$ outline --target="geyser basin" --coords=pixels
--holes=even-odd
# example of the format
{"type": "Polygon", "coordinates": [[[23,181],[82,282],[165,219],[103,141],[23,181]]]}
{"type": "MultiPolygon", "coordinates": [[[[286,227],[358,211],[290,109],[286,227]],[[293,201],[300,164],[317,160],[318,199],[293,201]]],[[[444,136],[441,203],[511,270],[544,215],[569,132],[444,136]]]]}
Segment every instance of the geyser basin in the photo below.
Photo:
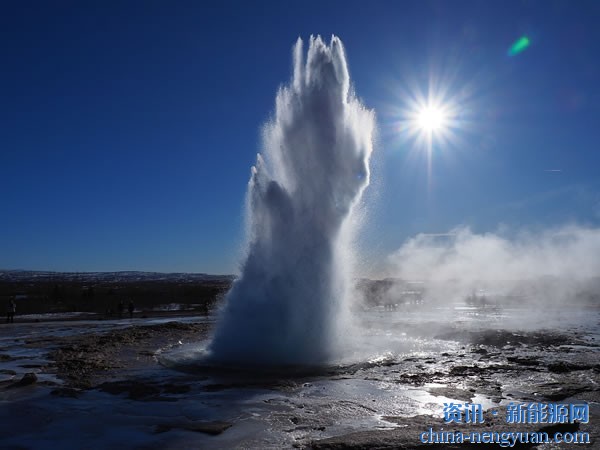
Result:
{"type": "Polygon", "coordinates": [[[344,345],[343,333],[348,334],[347,304],[350,296],[352,216],[355,207],[369,181],[369,159],[373,148],[374,112],[364,108],[351,91],[349,73],[342,43],[335,35],[327,46],[320,37],[311,37],[306,62],[303,58],[303,46],[300,38],[294,48],[294,70],[290,84],[281,88],[277,93],[274,119],[264,127],[264,148],[252,170],[247,199],[247,252],[241,275],[229,293],[209,350],[211,360],[232,364],[275,365],[320,364],[339,357],[344,345]]]}

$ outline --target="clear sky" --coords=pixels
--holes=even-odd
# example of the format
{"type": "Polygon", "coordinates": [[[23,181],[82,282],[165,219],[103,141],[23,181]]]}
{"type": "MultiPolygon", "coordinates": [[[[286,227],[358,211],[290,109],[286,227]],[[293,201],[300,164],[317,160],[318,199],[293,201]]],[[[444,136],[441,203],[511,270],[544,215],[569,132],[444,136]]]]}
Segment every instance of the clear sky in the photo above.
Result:
{"type": "Polygon", "coordinates": [[[373,185],[367,196],[367,218],[361,234],[361,253],[369,262],[384,258],[417,232],[443,233],[461,224],[480,232],[501,228],[546,228],[571,222],[596,227],[600,225],[600,1],[376,1],[273,2],[141,1],[68,2],[4,2],[0,7],[0,269],[73,270],[143,270],[230,273],[236,270],[243,233],[243,204],[250,168],[260,147],[260,128],[273,111],[276,89],[290,78],[292,45],[299,36],[306,40],[311,34],[338,35],[345,45],[355,90],[364,103],[378,113],[379,137],[373,164],[373,185]],[[429,176],[426,153],[409,135],[403,121],[413,96],[429,92],[454,106],[453,131],[443,139],[434,139],[429,176]],[[510,46],[525,35],[531,44],[520,53],[509,56],[510,46]]]}

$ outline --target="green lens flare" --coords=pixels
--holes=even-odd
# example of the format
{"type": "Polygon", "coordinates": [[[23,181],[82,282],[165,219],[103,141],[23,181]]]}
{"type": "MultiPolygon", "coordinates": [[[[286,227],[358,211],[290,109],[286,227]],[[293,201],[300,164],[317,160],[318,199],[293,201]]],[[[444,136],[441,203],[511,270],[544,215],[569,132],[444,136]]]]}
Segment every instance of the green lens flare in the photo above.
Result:
{"type": "Polygon", "coordinates": [[[528,48],[530,44],[530,39],[526,36],[519,38],[510,48],[508,52],[509,57],[510,56],[514,56],[522,52],[527,48],[528,48]]]}

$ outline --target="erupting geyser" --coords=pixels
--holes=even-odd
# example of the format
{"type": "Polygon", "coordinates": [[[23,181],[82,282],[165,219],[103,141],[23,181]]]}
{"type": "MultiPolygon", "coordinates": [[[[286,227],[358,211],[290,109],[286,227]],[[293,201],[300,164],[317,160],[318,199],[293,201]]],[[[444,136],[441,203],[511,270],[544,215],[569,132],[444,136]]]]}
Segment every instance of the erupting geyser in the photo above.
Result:
{"type": "Polygon", "coordinates": [[[294,50],[294,70],[291,82],[277,93],[274,119],[264,128],[264,148],[252,170],[247,199],[248,247],[241,275],[230,290],[209,349],[211,359],[230,364],[283,365],[318,364],[337,358],[340,354],[348,324],[347,306],[351,291],[351,243],[353,210],[369,180],[369,159],[372,151],[375,120],[373,111],[365,109],[352,92],[343,44],[335,35],[328,46],[318,37],[311,37],[306,62],[304,62],[302,40],[298,40],[294,50]]]}

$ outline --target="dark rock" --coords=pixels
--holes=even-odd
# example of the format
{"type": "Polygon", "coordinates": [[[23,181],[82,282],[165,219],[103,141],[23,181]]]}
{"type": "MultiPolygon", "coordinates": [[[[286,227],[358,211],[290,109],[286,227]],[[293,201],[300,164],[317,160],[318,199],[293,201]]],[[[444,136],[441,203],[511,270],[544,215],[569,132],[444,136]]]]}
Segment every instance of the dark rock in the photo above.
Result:
{"type": "Polygon", "coordinates": [[[436,339],[466,342],[477,345],[493,346],[507,350],[514,350],[516,344],[521,345],[544,347],[564,345],[566,343],[582,343],[577,339],[571,339],[567,336],[553,331],[519,332],[514,332],[506,330],[486,330],[478,331],[455,330],[434,336],[436,339]]]}
{"type": "Polygon", "coordinates": [[[189,392],[192,388],[188,385],[180,384],[182,385],[172,384],[167,384],[163,386],[163,392],[169,394],[181,394],[189,392]]]}
{"type": "Polygon", "coordinates": [[[60,387],[62,388],[57,388],[53,390],[52,390],[50,394],[54,396],[70,398],[78,398],[80,394],[81,391],[77,389],[65,387],[60,387]]]}
{"type": "Polygon", "coordinates": [[[227,389],[228,389],[234,386],[224,384],[216,383],[214,384],[208,384],[204,386],[203,385],[203,390],[207,391],[208,392],[216,392],[227,389]]]}
{"type": "Polygon", "coordinates": [[[449,374],[453,376],[458,375],[474,375],[479,374],[485,371],[485,369],[475,366],[456,366],[451,368],[449,372],[449,374]]]}
{"type": "Polygon", "coordinates": [[[530,366],[537,366],[540,364],[539,360],[538,360],[534,358],[530,358],[510,357],[510,356],[506,358],[508,362],[510,362],[521,365],[530,366]]]}
{"type": "Polygon", "coordinates": [[[548,369],[550,372],[557,373],[567,373],[571,371],[570,365],[564,362],[557,362],[548,365],[548,369]]]}
{"type": "Polygon", "coordinates": [[[181,429],[190,431],[199,432],[211,435],[218,435],[222,433],[232,426],[232,423],[221,421],[211,421],[207,422],[188,422],[182,423],[160,424],[156,426],[154,432],[158,434],[169,431],[172,429],[181,429]]]}
{"type": "Polygon", "coordinates": [[[154,433],[157,434],[170,431],[170,430],[174,428],[173,426],[166,424],[159,424],[155,426],[154,433]]]}
{"type": "Polygon", "coordinates": [[[233,425],[232,423],[221,421],[214,421],[210,422],[198,422],[190,424],[184,428],[191,431],[201,432],[212,435],[217,435],[222,433],[233,425]]]}
{"type": "Polygon", "coordinates": [[[137,381],[122,380],[124,381],[106,382],[98,386],[99,390],[115,395],[118,395],[124,393],[128,393],[129,399],[138,400],[153,396],[160,394],[160,389],[154,385],[137,381]]]}
{"type": "Polygon", "coordinates": [[[568,373],[572,371],[587,370],[593,369],[595,365],[576,364],[570,363],[563,361],[557,361],[559,362],[552,363],[548,365],[548,371],[555,373],[568,373]]]}
{"type": "Polygon", "coordinates": [[[423,372],[417,373],[407,373],[401,374],[397,382],[415,385],[421,385],[428,382],[434,374],[430,374],[423,372]]]}
{"type": "Polygon", "coordinates": [[[536,394],[537,395],[553,401],[560,401],[570,397],[572,397],[583,392],[594,391],[595,387],[591,385],[586,386],[579,383],[572,383],[565,381],[561,382],[552,382],[543,384],[538,386],[538,390],[536,394]]]}
{"type": "Polygon", "coordinates": [[[572,397],[582,392],[584,392],[588,389],[581,387],[572,387],[568,388],[560,389],[550,393],[543,395],[550,400],[556,401],[560,401],[570,397],[572,397]]]}
{"type": "Polygon", "coordinates": [[[30,373],[26,373],[18,383],[21,386],[27,386],[36,383],[38,379],[36,374],[32,372],[28,372],[30,373]]]}
{"type": "Polygon", "coordinates": [[[35,373],[27,373],[18,381],[10,384],[6,386],[5,385],[5,389],[11,389],[29,386],[35,384],[37,381],[37,377],[35,373]]]}

